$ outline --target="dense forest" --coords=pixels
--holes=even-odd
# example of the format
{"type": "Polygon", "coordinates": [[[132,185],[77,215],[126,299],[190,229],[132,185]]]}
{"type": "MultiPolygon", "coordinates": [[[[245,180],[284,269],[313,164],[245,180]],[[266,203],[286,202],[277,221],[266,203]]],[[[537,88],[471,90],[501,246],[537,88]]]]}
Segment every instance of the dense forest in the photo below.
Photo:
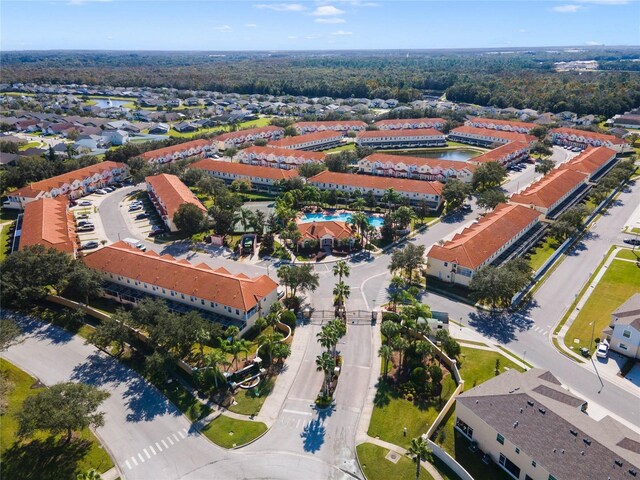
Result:
{"type": "Polygon", "coordinates": [[[420,98],[426,92],[444,92],[449,100],[501,107],[529,108],[555,112],[568,110],[581,114],[593,113],[610,116],[640,105],[640,49],[627,48],[613,49],[600,48],[595,50],[566,51],[536,50],[504,52],[471,51],[351,52],[285,52],[281,53],[249,52],[237,53],[181,52],[4,52],[0,57],[2,82],[68,83],[130,87],[170,88],[259,94],[378,98],[394,98],[406,102],[420,98]],[[554,62],[572,60],[598,60],[601,70],[589,72],[555,72],[554,62]]]}

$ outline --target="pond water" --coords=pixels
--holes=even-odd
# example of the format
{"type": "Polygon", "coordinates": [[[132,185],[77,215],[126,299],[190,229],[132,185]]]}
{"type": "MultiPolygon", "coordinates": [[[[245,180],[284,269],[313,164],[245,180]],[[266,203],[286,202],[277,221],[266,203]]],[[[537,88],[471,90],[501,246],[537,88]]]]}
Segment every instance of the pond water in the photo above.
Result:
{"type": "MultiPolygon", "coordinates": [[[[347,222],[352,218],[352,214],[348,212],[343,212],[334,214],[324,213],[308,213],[303,215],[301,219],[301,223],[308,223],[316,221],[336,221],[347,222]]],[[[376,228],[380,228],[383,224],[383,218],[379,216],[369,215],[367,218],[370,225],[376,228]]]]}
{"type": "Polygon", "coordinates": [[[91,100],[96,103],[93,105],[100,108],[104,108],[117,107],[130,103],[134,100],[133,99],[129,101],[121,100],[114,100],[106,98],[91,98],[91,100]]]}
{"type": "Polygon", "coordinates": [[[403,151],[393,152],[393,154],[407,156],[427,158],[436,158],[445,160],[460,161],[466,161],[480,154],[479,152],[470,149],[460,148],[462,149],[433,151],[426,150],[410,151],[403,151]]]}

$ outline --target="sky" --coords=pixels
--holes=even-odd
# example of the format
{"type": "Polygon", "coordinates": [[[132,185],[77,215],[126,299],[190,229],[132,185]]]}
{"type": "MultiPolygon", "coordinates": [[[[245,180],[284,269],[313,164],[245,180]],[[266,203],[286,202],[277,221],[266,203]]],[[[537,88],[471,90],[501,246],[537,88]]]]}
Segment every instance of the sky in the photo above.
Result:
{"type": "Polygon", "coordinates": [[[76,49],[101,50],[286,50],[391,49],[472,48],[502,48],[543,46],[640,45],[640,0],[456,1],[348,0],[335,1],[197,0],[0,0],[0,47],[1,51],[16,50],[76,49]]]}

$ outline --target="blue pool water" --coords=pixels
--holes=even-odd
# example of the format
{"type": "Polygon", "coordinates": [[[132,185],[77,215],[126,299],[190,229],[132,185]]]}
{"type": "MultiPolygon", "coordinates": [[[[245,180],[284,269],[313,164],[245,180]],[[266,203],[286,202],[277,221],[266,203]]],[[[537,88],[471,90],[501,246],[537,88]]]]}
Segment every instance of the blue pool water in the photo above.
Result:
{"type": "MultiPolygon", "coordinates": [[[[310,213],[304,214],[301,219],[301,223],[309,223],[315,221],[338,221],[347,222],[351,219],[352,215],[351,213],[342,212],[342,213],[330,215],[326,214],[318,213],[310,213]]],[[[376,228],[380,228],[383,224],[383,218],[376,216],[368,216],[368,221],[370,225],[376,228]]]]}

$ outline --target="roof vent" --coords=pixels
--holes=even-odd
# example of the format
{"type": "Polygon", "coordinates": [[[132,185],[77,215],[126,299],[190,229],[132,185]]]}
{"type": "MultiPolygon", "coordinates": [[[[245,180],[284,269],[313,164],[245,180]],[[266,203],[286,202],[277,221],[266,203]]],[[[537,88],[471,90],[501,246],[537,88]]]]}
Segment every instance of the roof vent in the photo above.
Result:
{"type": "Polygon", "coordinates": [[[474,403],[478,404],[479,402],[479,400],[475,400],[477,401],[474,403]]]}
{"type": "Polygon", "coordinates": [[[583,441],[586,445],[591,445],[591,440],[587,438],[584,438],[583,441]]]}
{"type": "Polygon", "coordinates": [[[555,449],[554,447],[553,452],[556,453],[557,451],[556,447],[555,449]]]}
{"type": "Polygon", "coordinates": [[[540,413],[544,414],[546,413],[546,409],[542,408],[540,408],[538,409],[540,413]]]}
{"type": "Polygon", "coordinates": [[[520,413],[523,413],[523,408],[520,408],[520,413]]]}
{"type": "Polygon", "coordinates": [[[561,453],[564,454],[565,453],[565,449],[561,449],[561,453]]]}
{"type": "Polygon", "coordinates": [[[637,471],[634,469],[629,469],[629,473],[633,476],[635,477],[637,475],[637,471]]]}
{"type": "Polygon", "coordinates": [[[577,436],[578,434],[577,430],[571,429],[570,428],[570,432],[573,436],[577,436]]]}
{"type": "Polygon", "coordinates": [[[623,463],[621,460],[617,459],[614,462],[617,466],[622,467],[623,463]]]}
{"type": "Polygon", "coordinates": [[[527,403],[529,406],[534,406],[534,402],[530,400],[528,400],[527,403]]]}
{"type": "Polygon", "coordinates": [[[515,423],[514,421],[513,428],[516,428],[518,425],[518,421],[516,421],[515,423]]]}
{"type": "Polygon", "coordinates": [[[582,451],[580,452],[583,457],[585,455],[585,451],[582,451]]]}

